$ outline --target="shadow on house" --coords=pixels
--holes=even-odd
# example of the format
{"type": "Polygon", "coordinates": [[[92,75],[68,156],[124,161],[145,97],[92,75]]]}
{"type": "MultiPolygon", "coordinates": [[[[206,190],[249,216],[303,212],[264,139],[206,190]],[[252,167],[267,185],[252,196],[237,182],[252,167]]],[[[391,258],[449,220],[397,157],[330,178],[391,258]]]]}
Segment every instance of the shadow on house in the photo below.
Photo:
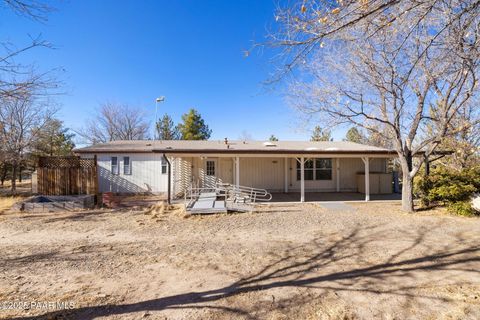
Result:
{"type": "MultiPolygon", "coordinates": [[[[376,258],[377,263],[371,263],[371,246],[390,233],[395,228],[381,229],[378,225],[354,229],[350,233],[342,235],[338,233],[324,234],[307,243],[296,246],[290,245],[275,260],[251,274],[229,284],[213,290],[193,291],[134,303],[88,306],[66,311],[51,312],[40,316],[31,316],[12,318],[17,320],[36,319],[50,319],[67,315],[69,319],[89,319],[130,314],[136,312],[158,311],[168,309],[196,309],[203,308],[225,312],[231,315],[248,319],[255,319],[260,311],[241,308],[216,304],[211,304],[217,301],[246,293],[261,293],[273,288],[312,288],[316,289],[395,295],[407,299],[406,306],[414,299],[424,299],[438,300],[442,303],[446,302],[446,298],[438,295],[434,292],[430,295],[418,289],[425,284],[418,280],[423,279],[428,275],[429,279],[447,279],[451,284],[458,272],[463,272],[470,277],[479,275],[480,246],[471,239],[458,235],[454,246],[440,246],[426,240],[427,236],[435,227],[423,228],[405,235],[411,242],[406,245],[400,245],[383,258],[376,258]],[[420,254],[414,251],[419,248],[428,254],[420,254]]],[[[305,298],[301,301],[289,301],[294,304],[309,302],[305,298]]],[[[274,309],[279,306],[271,303],[266,308],[274,309]]],[[[18,261],[5,261],[4,264],[20,262],[18,261]]],[[[449,300],[463,299],[452,296],[449,300]]]]}
{"type": "Polygon", "coordinates": [[[102,190],[107,190],[111,192],[118,193],[151,193],[152,189],[149,185],[144,184],[142,187],[125,179],[118,175],[113,175],[110,170],[103,168],[99,167],[99,185],[102,190]]]}

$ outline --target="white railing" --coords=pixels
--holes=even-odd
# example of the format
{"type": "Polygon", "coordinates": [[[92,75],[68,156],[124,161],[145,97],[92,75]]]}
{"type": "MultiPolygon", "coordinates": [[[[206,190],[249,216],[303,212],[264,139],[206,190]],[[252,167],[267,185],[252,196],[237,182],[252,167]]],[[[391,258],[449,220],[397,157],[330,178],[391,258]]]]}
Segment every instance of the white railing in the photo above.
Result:
{"type": "Polygon", "coordinates": [[[223,183],[217,183],[215,187],[195,187],[191,186],[184,191],[184,202],[187,209],[191,208],[200,197],[203,194],[210,193],[214,193],[216,200],[233,203],[252,204],[258,202],[270,201],[272,199],[272,195],[265,189],[255,188],[243,186],[239,186],[223,183]]]}
{"type": "Polygon", "coordinates": [[[265,201],[269,201],[272,199],[272,195],[265,189],[256,188],[244,186],[238,186],[230,184],[222,183],[217,183],[216,189],[221,193],[225,194],[229,200],[233,200],[235,202],[252,203],[265,201]]]}

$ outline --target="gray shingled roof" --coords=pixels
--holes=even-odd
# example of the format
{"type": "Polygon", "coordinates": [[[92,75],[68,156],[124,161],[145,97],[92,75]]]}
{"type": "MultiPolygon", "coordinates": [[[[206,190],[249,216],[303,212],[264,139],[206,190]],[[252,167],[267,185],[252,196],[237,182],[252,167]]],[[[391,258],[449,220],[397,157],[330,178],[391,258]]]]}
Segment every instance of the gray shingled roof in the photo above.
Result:
{"type": "Polygon", "coordinates": [[[107,143],[98,144],[83,148],[76,149],[75,152],[80,153],[124,153],[145,152],[178,153],[253,153],[278,154],[284,153],[288,154],[345,153],[355,154],[359,153],[372,154],[395,154],[395,151],[346,141],[319,142],[303,141],[278,141],[274,142],[264,141],[228,141],[228,144],[221,140],[198,141],[176,140],[162,140],[158,141],[142,140],[134,141],[115,141],[107,143]]]}

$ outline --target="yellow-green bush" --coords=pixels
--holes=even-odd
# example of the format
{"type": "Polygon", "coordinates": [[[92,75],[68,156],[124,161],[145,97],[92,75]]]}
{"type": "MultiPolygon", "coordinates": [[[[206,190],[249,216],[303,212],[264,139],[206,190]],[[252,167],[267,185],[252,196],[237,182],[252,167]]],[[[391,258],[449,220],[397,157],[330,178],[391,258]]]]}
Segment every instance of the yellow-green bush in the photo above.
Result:
{"type": "Polygon", "coordinates": [[[446,205],[452,213],[463,215],[472,215],[476,213],[471,206],[470,199],[474,193],[480,192],[480,168],[472,168],[459,171],[454,171],[444,167],[439,167],[432,170],[429,176],[420,175],[416,177],[414,187],[415,196],[420,199],[423,205],[427,205],[440,203],[446,205]]]}

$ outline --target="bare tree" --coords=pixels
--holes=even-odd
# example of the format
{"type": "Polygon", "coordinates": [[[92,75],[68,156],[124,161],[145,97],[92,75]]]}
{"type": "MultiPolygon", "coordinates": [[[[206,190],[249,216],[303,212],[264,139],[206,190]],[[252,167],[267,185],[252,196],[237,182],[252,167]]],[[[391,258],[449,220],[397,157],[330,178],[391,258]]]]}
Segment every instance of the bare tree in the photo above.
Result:
{"type": "Polygon", "coordinates": [[[445,137],[457,134],[465,128],[454,128],[451,124],[461,108],[478,92],[477,81],[480,53],[479,15],[480,1],[405,1],[299,1],[291,7],[278,10],[277,19],[280,23],[279,31],[272,36],[271,44],[283,48],[284,72],[300,67],[291,88],[295,107],[304,112],[317,115],[326,123],[346,123],[367,129],[392,142],[398,154],[403,174],[402,209],[413,212],[412,180],[420,168],[422,161],[414,161],[414,156],[430,157],[445,137]]]}
{"type": "Polygon", "coordinates": [[[48,4],[44,1],[32,0],[2,0],[0,3],[0,7],[5,7],[11,10],[15,13],[21,16],[25,17],[42,22],[46,21],[49,13],[53,11],[53,7],[48,4]]]}
{"type": "Polygon", "coordinates": [[[242,130],[241,134],[238,136],[238,140],[243,141],[250,141],[254,140],[252,135],[246,130],[242,130]]]}
{"type": "Polygon", "coordinates": [[[139,140],[148,138],[149,125],[142,111],[124,104],[120,104],[108,102],[101,105],[97,112],[96,116],[88,121],[87,126],[78,132],[79,135],[84,138],[87,142],[92,144],[101,143],[118,140],[139,140]]]}
{"type": "Polygon", "coordinates": [[[442,142],[439,148],[446,150],[451,150],[455,152],[449,157],[441,158],[439,162],[446,166],[457,170],[461,170],[479,165],[480,165],[480,111],[479,102],[471,100],[469,104],[464,105],[452,121],[450,125],[456,133],[445,137],[442,142]],[[462,130],[454,130],[457,128],[462,128],[462,130]]]}
{"type": "Polygon", "coordinates": [[[18,94],[14,97],[3,97],[0,101],[0,141],[2,144],[2,154],[5,160],[12,168],[12,192],[16,191],[16,182],[19,167],[31,151],[44,127],[51,119],[57,109],[51,107],[48,101],[42,101],[35,98],[35,95],[25,92],[21,98],[18,94]]]}
{"type": "MultiPolygon", "coordinates": [[[[10,42],[0,40],[0,97],[15,97],[22,100],[25,92],[29,92],[37,96],[44,96],[53,94],[52,89],[56,89],[60,86],[55,75],[60,69],[54,69],[40,72],[33,64],[25,64],[19,63],[17,58],[25,52],[37,48],[53,48],[50,43],[39,37],[30,37],[29,43],[20,47],[10,42]]],[[[32,0],[0,0],[0,9],[8,9],[21,16],[37,21],[43,22],[47,20],[48,14],[54,9],[42,1],[32,0]]]]}

